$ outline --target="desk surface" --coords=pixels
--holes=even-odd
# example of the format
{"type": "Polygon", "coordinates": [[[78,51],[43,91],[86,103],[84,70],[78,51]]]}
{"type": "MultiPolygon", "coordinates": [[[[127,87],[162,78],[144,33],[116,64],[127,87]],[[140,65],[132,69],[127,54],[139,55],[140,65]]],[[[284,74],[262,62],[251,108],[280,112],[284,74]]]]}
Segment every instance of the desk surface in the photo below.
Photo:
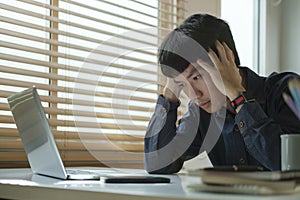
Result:
{"type": "MultiPolygon", "coordinates": [[[[38,175],[32,174],[31,169],[0,169],[0,198],[13,199],[46,199],[44,200],[51,199],[68,199],[77,200],[87,199],[91,200],[96,199],[105,199],[140,200],[153,199],[157,200],[162,199],[206,199],[235,200],[266,199],[271,200],[280,199],[300,199],[300,193],[296,193],[289,195],[260,196],[250,195],[226,194],[195,192],[187,187],[188,184],[198,183],[202,182],[199,177],[188,176],[183,174],[175,175],[162,175],[171,178],[171,184],[109,184],[98,181],[66,181],[38,175]]],[[[87,168],[103,176],[113,174],[147,174],[144,170],[121,169],[97,168],[87,168]]]]}

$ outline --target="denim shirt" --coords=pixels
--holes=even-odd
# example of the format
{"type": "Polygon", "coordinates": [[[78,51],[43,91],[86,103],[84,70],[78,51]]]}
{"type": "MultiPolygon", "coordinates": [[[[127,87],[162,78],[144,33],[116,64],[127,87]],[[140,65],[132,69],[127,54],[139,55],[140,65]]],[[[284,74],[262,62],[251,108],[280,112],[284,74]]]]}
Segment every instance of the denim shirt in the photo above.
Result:
{"type": "Polygon", "coordinates": [[[300,122],[285,103],[282,97],[283,92],[289,93],[287,83],[290,78],[299,76],[294,73],[274,73],[267,77],[261,77],[246,67],[239,67],[245,75],[246,79],[246,91],[245,96],[248,101],[243,106],[240,111],[236,115],[228,111],[224,108],[217,112],[210,114],[203,110],[192,102],[189,103],[188,110],[179,121],[176,125],[177,113],[180,102],[174,103],[168,102],[161,94],[158,98],[157,104],[153,115],[149,123],[144,140],[145,164],[145,169],[150,173],[176,173],[182,168],[184,161],[188,160],[206,151],[213,165],[256,165],[264,167],[267,170],[280,170],[280,135],[286,133],[300,133],[300,122]]]}

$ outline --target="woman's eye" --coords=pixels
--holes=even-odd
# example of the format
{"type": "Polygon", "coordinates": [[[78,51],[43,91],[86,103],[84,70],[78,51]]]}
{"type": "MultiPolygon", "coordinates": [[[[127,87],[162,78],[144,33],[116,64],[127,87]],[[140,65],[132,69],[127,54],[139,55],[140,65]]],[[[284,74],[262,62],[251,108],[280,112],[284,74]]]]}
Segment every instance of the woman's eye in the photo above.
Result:
{"type": "Polygon", "coordinates": [[[194,80],[199,80],[201,77],[201,75],[199,74],[192,79],[194,80]]]}

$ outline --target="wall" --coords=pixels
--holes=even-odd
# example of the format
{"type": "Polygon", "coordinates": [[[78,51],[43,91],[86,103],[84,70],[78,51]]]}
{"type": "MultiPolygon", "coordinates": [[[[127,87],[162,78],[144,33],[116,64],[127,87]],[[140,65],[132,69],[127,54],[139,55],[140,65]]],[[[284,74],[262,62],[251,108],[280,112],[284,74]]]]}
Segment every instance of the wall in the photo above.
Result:
{"type": "Polygon", "coordinates": [[[281,17],[282,25],[281,32],[282,30],[281,47],[281,60],[280,64],[281,66],[280,71],[292,71],[300,73],[300,21],[299,23],[300,15],[300,0],[282,0],[282,13],[281,17]]]}
{"type": "MultiPolygon", "coordinates": [[[[298,38],[300,35],[300,25],[299,21],[300,17],[300,0],[261,0],[261,11],[265,14],[261,16],[260,34],[261,32],[259,51],[259,73],[263,75],[267,75],[275,71],[292,71],[300,73],[300,42],[298,38]]],[[[186,17],[194,13],[208,13],[216,16],[220,16],[221,4],[221,0],[187,0],[186,3],[186,10],[187,8],[186,17]]]]}
{"type": "Polygon", "coordinates": [[[187,10],[186,15],[187,16],[197,13],[205,13],[213,15],[219,17],[220,15],[220,1],[222,0],[187,0],[185,4],[186,10],[187,10]]]}
{"type": "Polygon", "coordinates": [[[273,72],[277,72],[281,71],[280,66],[280,51],[281,45],[280,47],[281,35],[281,0],[261,0],[260,9],[260,26],[259,49],[259,73],[262,75],[268,75],[273,72]]]}
{"type": "Polygon", "coordinates": [[[300,50],[300,43],[299,39],[300,31],[300,24],[298,20],[300,17],[300,0],[261,0],[261,11],[265,14],[261,16],[261,24],[260,31],[261,35],[260,40],[260,48],[259,46],[260,55],[259,64],[260,68],[259,73],[263,75],[267,75],[275,71],[279,72],[288,71],[292,71],[300,73],[300,58],[299,54],[300,50]]]}
{"type": "Polygon", "coordinates": [[[267,75],[275,71],[279,72],[288,71],[292,71],[300,73],[300,58],[299,54],[300,50],[300,43],[299,39],[300,31],[300,24],[298,20],[300,17],[300,0],[261,0],[261,10],[263,14],[261,16],[260,39],[260,43],[259,52],[260,50],[259,66],[260,68],[259,73],[263,75],[267,75]]]}

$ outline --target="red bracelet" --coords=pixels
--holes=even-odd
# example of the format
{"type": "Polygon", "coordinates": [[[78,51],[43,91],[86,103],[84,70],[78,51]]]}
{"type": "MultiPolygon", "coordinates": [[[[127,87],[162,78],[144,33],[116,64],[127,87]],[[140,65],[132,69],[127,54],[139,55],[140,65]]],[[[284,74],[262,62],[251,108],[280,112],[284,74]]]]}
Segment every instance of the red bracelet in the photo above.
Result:
{"type": "Polygon", "coordinates": [[[230,104],[234,111],[235,109],[236,111],[236,108],[240,105],[244,104],[246,101],[247,103],[247,101],[243,94],[240,94],[240,95],[230,102],[230,104]]]}

